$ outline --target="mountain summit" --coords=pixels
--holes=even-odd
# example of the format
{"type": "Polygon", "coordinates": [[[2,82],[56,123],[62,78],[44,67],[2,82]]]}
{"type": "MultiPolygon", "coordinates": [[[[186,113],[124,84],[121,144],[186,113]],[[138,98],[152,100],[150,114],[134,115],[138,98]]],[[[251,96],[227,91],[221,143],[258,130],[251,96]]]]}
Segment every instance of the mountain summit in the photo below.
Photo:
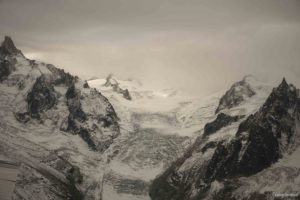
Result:
{"type": "MultiPolygon", "coordinates": [[[[243,120],[238,124],[230,123],[226,123],[225,117],[220,118],[220,114],[214,122],[208,124],[210,129],[206,128],[208,130],[215,128],[203,137],[199,136],[195,143],[186,153],[183,157],[179,159],[172,165],[161,175],[154,180],[150,189],[150,195],[153,200],[163,200],[167,199],[174,200],[215,199],[229,199],[233,200],[242,199],[269,199],[268,194],[273,191],[280,192],[292,192],[299,191],[299,186],[294,175],[291,175],[295,169],[284,162],[280,163],[280,159],[288,159],[290,155],[299,156],[296,150],[300,148],[300,133],[299,129],[300,119],[300,101],[299,92],[293,84],[288,84],[284,78],[282,82],[278,87],[274,88],[265,102],[255,113],[251,114],[245,119],[243,117],[234,121],[243,120]],[[257,198],[257,191],[251,191],[249,184],[252,182],[245,179],[250,179],[256,183],[260,187],[266,187],[264,192],[261,192],[260,198],[257,198]],[[284,190],[281,188],[271,188],[265,185],[272,185],[272,176],[276,176],[276,182],[281,181],[290,186],[284,190]],[[244,198],[238,189],[243,186],[247,188],[249,195],[244,198]],[[226,136],[226,129],[233,127],[230,137],[226,136]],[[264,179],[259,181],[255,178],[256,174],[264,179]],[[291,176],[290,180],[285,180],[285,176],[291,176]],[[221,129],[216,128],[227,126],[228,127],[221,129]],[[280,167],[285,164],[284,170],[280,167]]],[[[233,86],[244,86],[243,82],[233,86]]],[[[233,118],[226,116],[230,120],[233,118]]],[[[245,191],[241,191],[243,196],[245,191]]]]}
{"type": "MultiPolygon", "coordinates": [[[[13,199],[39,200],[46,199],[66,199],[83,200],[83,195],[92,196],[98,188],[99,177],[94,175],[94,172],[100,169],[102,165],[99,161],[99,157],[113,142],[120,134],[118,117],[113,107],[105,96],[98,91],[87,86],[86,82],[50,64],[28,59],[16,47],[10,37],[5,37],[0,47],[0,154],[21,164],[18,178],[16,184],[13,199]]],[[[92,197],[87,199],[96,199],[92,197]]]]}
{"type": "Polygon", "coordinates": [[[114,91],[120,94],[122,94],[123,97],[128,100],[131,100],[132,98],[130,94],[128,89],[125,89],[121,88],[119,83],[116,78],[113,77],[113,74],[109,74],[106,79],[106,82],[104,84],[105,87],[112,87],[114,91]]]}
{"type": "Polygon", "coordinates": [[[229,109],[238,105],[242,102],[247,98],[249,98],[256,94],[252,87],[251,86],[251,80],[252,82],[254,78],[251,76],[245,76],[241,81],[234,83],[231,87],[223,96],[220,101],[218,108],[216,109],[216,113],[224,109],[229,109]]]}
{"type": "Polygon", "coordinates": [[[10,55],[20,55],[24,56],[22,52],[18,49],[16,47],[13,41],[10,36],[5,36],[4,40],[1,45],[0,48],[0,53],[7,55],[9,54],[10,55]]]}
{"type": "Polygon", "coordinates": [[[198,199],[213,200],[239,200],[276,199],[273,194],[299,194],[300,182],[300,90],[283,79],[280,85],[274,88],[249,76],[235,83],[225,92],[213,94],[201,99],[189,96],[179,91],[148,88],[134,79],[121,80],[112,75],[102,78],[85,81],[50,64],[28,59],[16,47],[10,37],[6,37],[0,46],[0,161],[2,156],[20,164],[13,196],[13,200],[66,200],[129,200],[194,200],[198,199]]]}

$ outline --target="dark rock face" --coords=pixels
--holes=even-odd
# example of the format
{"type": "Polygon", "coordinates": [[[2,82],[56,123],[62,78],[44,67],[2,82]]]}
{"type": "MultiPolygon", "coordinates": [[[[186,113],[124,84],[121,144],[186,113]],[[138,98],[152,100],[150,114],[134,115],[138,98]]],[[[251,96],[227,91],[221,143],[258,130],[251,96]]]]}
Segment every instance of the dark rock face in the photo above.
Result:
{"type": "Polygon", "coordinates": [[[5,36],[5,38],[0,47],[0,54],[9,55],[21,55],[23,56],[22,52],[18,49],[15,46],[12,40],[9,36],[5,36]]]}
{"type": "Polygon", "coordinates": [[[1,82],[7,78],[11,73],[11,72],[15,70],[14,63],[15,65],[15,60],[13,59],[9,56],[7,55],[13,55],[18,54],[18,53],[14,45],[12,41],[9,37],[5,37],[5,39],[3,43],[1,44],[0,49],[0,82],[1,82]]]}
{"type": "Polygon", "coordinates": [[[80,91],[76,89],[74,83],[73,85],[69,87],[66,93],[67,105],[69,109],[70,114],[72,117],[73,118],[80,121],[80,122],[84,122],[87,118],[86,114],[83,111],[81,107],[80,96],[80,91]]]}
{"type": "Polygon", "coordinates": [[[81,106],[80,97],[80,91],[76,89],[74,83],[73,85],[69,87],[66,93],[67,104],[70,114],[69,112],[68,121],[68,126],[66,131],[75,134],[79,134],[82,139],[89,145],[92,150],[96,150],[96,145],[91,138],[88,130],[79,124],[86,121],[87,119],[86,113],[82,110],[81,106]]]}
{"type": "MultiPolygon", "coordinates": [[[[61,130],[74,134],[78,134],[89,146],[92,150],[103,151],[112,143],[114,138],[118,136],[119,130],[118,118],[112,106],[108,100],[96,90],[91,89],[85,90],[77,89],[76,85],[79,81],[78,77],[75,77],[53,66],[42,63],[37,63],[34,61],[29,61],[29,66],[37,70],[40,66],[48,68],[51,73],[41,74],[35,81],[30,91],[25,99],[24,98],[25,104],[22,102],[18,104],[18,108],[14,113],[17,120],[22,123],[28,122],[31,118],[43,121],[47,115],[40,115],[51,108],[56,114],[57,112],[55,105],[57,104],[64,105],[65,102],[69,112],[67,118],[63,120],[63,123],[59,125],[61,130]],[[64,98],[59,98],[63,91],[55,91],[56,87],[54,86],[59,86],[62,90],[67,87],[67,91],[65,95],[66,101],[60,102],[64,98]],[[86,113],[82,108],[82,101],[86,107],[90,107],[86,113]],[[93,109],[94,105],[97,109],[93,109]]],[[[19,90],[25,89],[26,80],[28,82],[35,78],[28,75],[18,83],[19,90]]]]}
{"type": "Polygon", "coordinates": [[[104,115],[99,115],[95,118],[97,118],[97,122],[101,124],[101,126],[106,127],[104,128],[111,127],[118,132],[119,132],[119,125],[118,123],[119,119],[113,107],[105,96],[103,96],[100,92],[95,89],[92,89],[91,91],[92,95],[93,95],[97,98],[101,99],[101,101],[105,102],[106,106],[106,110],[105,108],[106,114],[104,115]]]}
{"type": "Polygon", "coordinates": [[[250,97],[254,95],[255,95],[255,93],[251,87],[247,82],[246,79],[248,77],[244,77],[244,79],[232,85],[232,86],[225,94],[220,100],[220,102],[216,110],[216,114],[217,113],[222,110],[227,108],[229,109],[238,105],[242,102],[244,101],[244,96],[250,97]]]}
{"type": "Polygon", "coordinates": [[[162,174],[154,179],[150,186],[149,190],[149,194],[152,200],[183,200],[188,199],[189,194],[192,187],[192,183],[196,183],[199,176],[203,176],[202,169],[205,169],[205,166],[200,166],[197,169],[184,172],[181,175],[178,171],[180,167],[184,164],[186,160],[192,157],[193,152],[206,151],[210,147],[214,146],[215,144],[208,145],[207,148],[202,148],[204,141],[202,138],[198,137],[193,145],[189,147],[182,157],[177,160],[162,174]]]}
{"type": "Polygon", "coordinates": [[[40,112],[47,110],[53,107],[57,101],[55,92],[53,87],[47,80],[46,76],[42,75],[36,79],[36,81],[32,88],[32,90],[28,93],[27,98],[28,107],[28,111],[31,117],[39,119],[40,117],[40,112]]]}
{"type": "MultiPolygon", "coordinates": [[[[299,133],[295,131],[296,122],[300,120],[300,100],[296,88],[292,85],[288,85],[284,79],[280,85],[274,89],[262,107],[254,114],[250,116],[241,123],[235,136],[231,141],[227,142],[220,141],[206,143],[202,137],[203,145],[199,143],[193,145],[192,152],[201,152],[208,156],[208,160],[194,161],[194,166],[183,171],[179,171],[185,161],[191,157],[192,153],[187,154],[182,158],[177,161],[162,175],[154,180],[150,190],[150,195],[153,200],[181,200],[204,199],[208,194],[211,183],[216,180],[224,183],[225,187],[216,194],[215,198],[227,199],[238,184],[234,180],[242,176],[250,176],[259,172],[269,167],[280,159],[283,153],[288,152],[292,152],[299,144],[296,138],[299,133]],[[207,153],[209,149],[214,150],[210,157],[207,153]],[[234,183],[229,187],[226,181],[232,181],[234,183]]],[[[267,195],[263,194],[251,194],[254,198],[260,195],[263,199],[267,195]]],[[[203,159],[201,156],[195,159],[203,159]]]]}
{"type": "Polygon", "coordinates": [[[88,82],[86,80],[83,85],[84,88],[90,88],[88,82]]]}
{"type": "MultiPolygon", "coordinates": [[[[98,182],[90,179],[91,175],[79,171],[84,164],[78,164],[78,167],[72,164],[75,159],[69,157],[70,152],[78,153],[76,146],[72,144],[70,149],[66,150],[58,144],[58,148],[49,148],[48,143],[53,141],[48,141],[40,142],[33,139],[31,132],[37,134],[45,128],[45,134],[51,134],[53,130],[62,127],[71,134],[77,134],[94,150],[101,152],[107,149],[112,142],[114,138],[120,134],[119,129],[118,118],[110,102],[96,90],[81,88],[84,84],[79,78],[53,66],[25,58],[22,54],[14,45],[10,38],[6,38],[0,48],[0,74],[1,94],[2,109],[1,116],[6,116],[9,112],[7,120],[1,120],[1,131],[0,150],[4,155],[22,163],[20,167],[15,189],[13,199],[31,199],[36,200],[45,199],[65,199],[72,200],[93,199],[94,189],[98,186],[98,182]],[[28,125],[19,124],[15,125],[15,120],[11,119],[11,112],[14,112],[15,117],[20,123],[25,123],[31,120],[28,125]],[[17,137],[20,130],[24,137],[17,137]],[[36,121],[43,122],[36,126],[36,121]]],[[[89,159],[85,163],[93,165],[97,163],[89,159]]],[[[65,139],[71,142],[70,138],[66,135],[65,139]]]]}
{"type": "Polygon", "coordinates": [[[4,80],[11,74],[12,68],[11,63],[6,60],[2,60],[4,61],[0,61],[0,82],[2,82],[4,80]]]}
{"type": "Polygon", "coordinates": [[[281,149],[288,149],[294,135],[295,122],[299,119],[299,99],[297,96],[296,88],[292,85],[288,85],[284,79],[280,85],[272,91],[265,103],[257,113],[248,117],[245,121],[240,124],[235,140],[231,143],[227,149],[227,152],[222,152],[222,148],[217,149],[215,159],[212,159],[211,168],[217,164],[221,164],[220,168],[223,174],[226,170],[227,175],[216,175],[218,170],[214,169],[213,172],[207,172],[208,176],[220,178],[232,175],[241,175],[248,176],[256,173],[276,162],[282,155],[281,149]],[[229,151],[231,146],[236,146],[235,151],[229,151]],[[230,161],[225,159],[229,156],[235,158],[230,161]],[[218,154],[222,154],[222,158],[217,156],[218,154]],[[229,166],[234,164],[234,167],[229,166]]]}
{"type": "Polygon", "coordinates": [[[106,79],[106,83],[103,85],[107,87],[112,87],[114,91],[120,94],[122,94],[123,97],[128,100],[132,100],[132,98],[128,90],[129,89],[123,89],[120,87],[118,81],[114,79],[112,74],[109,74],[107,78],[106,79]]]}
{"type": "Polygon", "coordinates": [[[282,82],[276,89],[275,87],[265,103],[257,113],[248,117],[245,121],[240,124],[237,134],[236,133],[237,142],[244,143],[239,155],[239,162],[236,164],[237,168],[233,174],[239,174],[247,176],[258,172],[276,162],[282,155],[281,149],[288,149],[291,143],[295,133],[294,131],[296,120],[299,120],[299,100],[296,89],[295,87],[286,83],[284,78],[282,82]]]}
{"type": "Polygon", "coordinates": [[[74,134],[78,134],[89,146],[92,150],[104,151],[112,143],[114,138],[118,136],[120,132],[119,128],[118,119],[113,107],[107,99],[96,90],[90,89],[87,82],[80,83],[81,85],[78,89],[74,86],[80,82],[79,78],[68,73],[50,64],[47,64],[33,60],[26,59],[19,50],[14,45],[10,38],[6,37],[0,48],[0,82],[7,79],[8,85],[17,86],[20,92],[17,96],[15,104],[14,114],[16,119],[22,123],[26,123],[32,119],[37,119],[41,122],[48,118],[54,124],[58,124],[61,130],[74,134]],[[69,112],[67,118],[57,110],[58,108],[67,106],[69,112]],[[22,65],[26,66],[22,73],[17,72],[22,65]],[[18,61],[17,56],[22,60],[21,64],[16,65],[18,61]],[[66,88],[67,91],[65,95],[66,99],[61,98],[66,88]],[[16,75],[10,75],[13,70],[17,71],[16,75]],[[83,104],[87,110],[82,109],[83,104]],[[58,119],[64,116],[63,120],[58,119]],[[55,105],[59,105],[57,108],[55,105]]]}
{"type": "Polygon", "coordinates": [[[213,141],[211,142],[206,143],[206,145],[205,146],[201,148],[201,152],[204,153],[205,153],[208,149],[215,148],[220,144],[222,143],[213,141]]]}
{"type": "Polygon", "coordinates": [[[112,143],[112,139],[117,136],[112,137],[107,141],[101,142],[94,139],[93,134],[97,134],[98,130],[101,134],[99,127],[110,128],[114,131],[119,132],[118,118],[113,108],[106,98],[99,93],[99,92],[94,89],[92,92],[94,96],[102,100],[107,105],[106,111],[106,115],[89,116],[83,111],[81,103],[81,94],[80,90],[76,89],[74,84],[69,87],[66,93],[67,105],[69,110],[69,114],[68,119],[66,131],[74,134],[78,134],[89,146],[93,150],[103,151],[112,143]],[[93,120],[93,127],[90,127],[84,123],[88,120],[93,120]]]}
{"type": "Polygon", "coordinates": [[[124,98],[128,100],[132,100],[132,98],[128,90],[129,89],[124,89],[126,90],[122,90],[121,93],[122,93],[124,98]]]}
{"type": "Polygon", "coordinates": [[[245,116],[232,116],[222,113],[220,113],[215,120],[211,122],[206,124],[204,128],[204,136],[206,136],[214,133],[222,128],[231,124],[231,123],[236,122],[240,119],[244,117],[245,116]]]}

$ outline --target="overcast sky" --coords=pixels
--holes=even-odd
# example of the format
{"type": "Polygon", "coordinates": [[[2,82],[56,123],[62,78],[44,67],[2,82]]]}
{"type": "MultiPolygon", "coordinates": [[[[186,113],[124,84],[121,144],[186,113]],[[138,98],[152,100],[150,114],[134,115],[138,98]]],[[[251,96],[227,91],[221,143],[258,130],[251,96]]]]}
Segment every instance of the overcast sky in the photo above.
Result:
{"type": "Polygon", "coordinates": [[[300,0],[128,0],[4,0],[0,0],[0,36],[11,35],[17,46],[27,57],[51,63],[85,79],[95,76],[103,77],[112,72],[121,78],[138,77],[144,84],[156,87],[183,89],[198,95],[204,95],[227,88],[235,81],[240,80],[244,75],[252,74],[260,79],[277,83],[285,76],[289,82],[300,85],[300,0]]]}

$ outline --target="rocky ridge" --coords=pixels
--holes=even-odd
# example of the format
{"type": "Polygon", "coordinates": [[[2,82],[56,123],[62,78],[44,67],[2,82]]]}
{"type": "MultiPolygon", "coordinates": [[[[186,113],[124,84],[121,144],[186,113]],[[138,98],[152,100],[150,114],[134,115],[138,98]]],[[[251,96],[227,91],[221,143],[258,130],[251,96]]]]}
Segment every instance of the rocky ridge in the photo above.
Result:
{"type": "Polygon", "coordinates": [[[86,82],[50,64],[27,59],[21,51],[17,49],[9,37],[6,37],[0,48],[0,82],[1,119],[1,138],[0,153],[13,160],[21,163],[15,191],[14,199],[76,199],[99,199],[101,195],[95,195],[101,188],[99,181],[101,174],[101,163],[99,159],[102,152],[106,150],[120,133],[119,126],[119,119],[112,105],[100,92],[86,86],[86,82]],[[49,142],[55,138],[60,138],[53,142],[49,142]],[[96,175],[91,173],[99,170],[96,175]]]}
{"type": "Polygon", "coordinates": [[[132,98],[130,94],[128,89],[122,89],[119,85],[118,81],[113,77],[113,74],[109,74],[106,79],[106,82],[104,84],[105,87],[112,87],[114,91],[120,94],[122,94],[123,97],[128,100],[131,100],[132,98]]]}
{"type": "Polygon", "coordinates": [[[242,102],[247,98],[249,98],[256,94],[255,93],[255,92],[247,80],[253,78],[250,76],[245,76],[241,81],[234,83],[228,91],[224,94],[220,100],[219,104],[216,110],[216,113],[224,109],[229,109],[238,105],[242,102]]]}
{"type": "Polygon", "coordinates": [[[3,81],[12,86],[16,85],[19,90],[18,98],[16,105],[15,115],[17,120],[23,123],[27,122],[31,119],[36,119],[42,121],[47,119],[55,121],[59,119],[49,119],[46,113],[50,110],[58,114],[57,106],[61,104],[65,104],[69,111],[69,115],[63,121],[59,126],[63,130],[74,134],[78,134],[89,144],[92,149],[102,151],[107,148],[112,141],[119,133],[118,118],[113,108],[106,98],[99,92],[93,89],[84,87],[85,82],[76,77],[57,68],[52,65],[41,63],[31,60],[26,59],[21,52],[17,50],[10,39],[5,39],[1,47],[1,51],[6,53],[1,60],[2,65],[5,69],[1,75],[3,81]],[[91,107],[86,103],[91,103],[93,101],[95,108],[91,107]],[[105,135],[109,130],[113,135],[105,135]],[[84,104],[86,109],[82,108],[84,104]]]}
{"type": "MultiPolygon", "coordinates": [[[[243,177],[250,177],[265,170],[269,171],[273,170],[272,165],[277,162],[287,154],[292,154],[299,146],[299,141],[300,134],[298,124],[300,123],[299,102],[300,102],[299,91],[292,85],[287,84],[284,78],[282,82],[278,87],[273,90],[261,108],[256,112],[247,117],[244,121],[240,122],[233,137],[227,138],[222,136],[223,128],[217,131],[220,138],[212,140],[201,135],[190,149],[168,169],[161,175],[154,180],[150,188],[150,195],[153,200],[167,199],[171,200],[212,199],[246,199],[267,198],[271,194],[278,191],[267,190],[262,193],[258,193],[254,191],[246,196],[237,196],[236,192],[243,177]]],[[[294,180],[284,182],[290,185],[289,192],[297,192],[296,188],[298,183],[295,184],[294,180]]],[[[216,120],[212,123],[217,123],[217,128],[225,124],[223,120],[216,120]]],[[[291,173],[293,168],[287,168],[291,173]]],[[[211,123],[206,126],[213,126],[211,123]]]]}
{"type": "Polygon", "coordinates": [[[129,101],[118,88],[130,88],[130,84],[120,81],[114,87],[115,81],[111,78],[101,83],[99,90],[90,88],[90,82],[86,82],[52,65],[28,59],[8,41],[0,47],[0,118],[0,153],[21,163],[14,199],[48,199],[125,200],[129,199],[148,200],[148,189],[152,199],[184,200],[191,199],[274,199],[271,192],[295,192],[300,186],[298,178],[300,173],[300,165],[292,162],[299,154],[299,91],[294,86],[287,84],[285,80],[272,91],[259,84],[253,84],[252,78],[248,76],[233,86],[217,103],[219,96],[202,101],[176,99],[177,93],[150,91],[128,90],[134,101],[129,101]],[[196,133],[198,137],[182,156],[196,133]],[[163,170],[167,170],[157,178],[150,184],[152,179],[163,170]]]}
{"type": "Polygon", "coordinates": [[[219,113],[221,114],[218,114],[215,120],[206,124],[204,128],[204,132],[203,135],[206,136],[214,133],[222,128],[231,124],[234,122],[236,122],[245,116],[242,115],[238,116],[231,116],[223,113],[219,113]]]}

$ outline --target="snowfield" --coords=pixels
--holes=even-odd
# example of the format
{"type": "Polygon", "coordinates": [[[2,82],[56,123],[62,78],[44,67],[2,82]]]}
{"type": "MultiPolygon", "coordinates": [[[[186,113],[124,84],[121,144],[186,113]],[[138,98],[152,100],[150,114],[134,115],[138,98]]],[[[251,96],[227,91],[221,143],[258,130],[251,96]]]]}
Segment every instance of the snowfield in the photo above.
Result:
{"type": "MultiPolygon", "coordinates": [[[[124,89],[128,89],[132,97],[132,100],[125,99],[121,95],[114,91],[113,87],[106,86],[107,79],[95,79],[88,82],[91,87],[95,87],[107,97],[114,107],[120,118],[121,136],[117,138],[107,152],[110,161],[107,174],[113,174],[114,179],[105,180],[104,185],[120,185],[125,180],[129,179],[133,181],[139,180],[145,183],[141,188],[147,188],[149,184],[155,177],[163,172],[171,163],[180,158],[189,146],[194,142],[196,138],[203,134],[203,130],[206,123],[214,120],[216,117],[215,111],[218,105],[220,97],[226,92],[222,91],[203,98],[189,98],[178,91],[170,90],[152,91],[143,87],[141,84],[131,80],[123,81],[119,81],[116,77],[112,77],[114,83],[118,83],[118,86],[124,89]]],[[[257,111],[260,106],[262,105],[272,88],[268,85],[258,81],[251,77],[247,77],[247,82],[252,85],[257,94],[251,98],[247,98],[238,106],[231,109],[226,109],[222,112],[232,115],[243,115],[247,116],[257,111]]],[[[241,120],[240,121],[222,129],[208,138],[208,141],[215,141],[229,139],[233,137],[241,120]]],[[[106,187],[104,187],[104,193],[116,192],[121,189],[114,187],[108,187],[106,192],[106,187]]],[[[208,150],[197,162],[203,162],[204,158],[210,159],[208,150]]],[[[133,193],[133,190],[124,190],[119,191],[119,193],[133,193]]],[[[144,198],[139,195],[141,199],[147,198],[148,194],[144,192],[144,198]]],[[[186,169],[189,162],[187,161],[186,165],[181,166],[186,169]]],[[[128,198],[120,196],[118,199],[128,198]]],[[[200,156],[192,156],[196,158],[200,156]]]]}
{"type": "MultiPolygon", "coordinates": [[[[300,164],[299,160],[300,150],[300,119],[298,111],[299,91],[284,81],[277,90],[251,76],[246,76],[241,81],[234,83],[228,91],[221,91],[203,98],[190,97],[183,92],[170,89],[156,90],[144,87],[142,83],[134,79],[122,80],[110,75],[105,79],[96,79],[84,81],[51,65],[25,58],[21,52],[15,48],[11,40],[6,38],[0,49],[0,157],[13,161],[19,165],[13,199],[36,200],[58,199],[93,200],[166,200],[163,195],[170,195],[168,189],[174,189],[174,194],[182,189],[181,185],[188,186],[184,192],[189,191],[182,199],[187,200],[195,198],[203,191],[206,199],[213,199],[216,194],[226,195],[228,187],[234,199],[242,199],[254,194],[265,194],[274,191],[281,193],[300,191],[300,164]],[[214,177],[218,175],[226,177],[231,168],[219,175],[230,161],[236,159],[238,163],[257,150],[261,150],[261,145],[247,152],[249,145],[254,145],[249,138],[251,127],[258,124],[260,130],[263,117],[268,116],[268,123],[276,125],[267,130],[276,131],[281,118],[276,105],[283,104],[287,101],[293,106],[284,112],[286,125],[279,138],[280,149],[276,152],[266,152],[271,154],[281,152],[279,159],[268,167],[249,176],[242,176],[221,180],[214,177]],[[212,179],[208,186],[202,178],[204,169],[208,169],[207,177],[212,179]],[[280,93],[292,95],[285,102],[280,93]],[[167,190],[153,186],[153,181],[158,187],[168,185],[167,190]],[[246,129],[238,133],[242,123],[246,129]],[[209,135],[206,130],[208,122],[210,130],[209,135]],[[269,116],[268,107],[274,115],[269,116]],[[263,107],[268,98],[269,104],[263,107]],[[155,196],[157,191],[161,196],[155,196]],[[273,96],[268,97],[273,92],[273,96]],[[297,97],[293,96],[297,92],[297,97]],[[183,179],[184,184],[180,184],[183,179]]],[[[254,134],[258,146],[263,141],[262,146],[271,145],[261,137],[254,134]]],[[[259,157],[261,155],[254,155],[248,159],[259,157]]],[[[246,160],[246,167],[252,168],[246,160]]]]}

